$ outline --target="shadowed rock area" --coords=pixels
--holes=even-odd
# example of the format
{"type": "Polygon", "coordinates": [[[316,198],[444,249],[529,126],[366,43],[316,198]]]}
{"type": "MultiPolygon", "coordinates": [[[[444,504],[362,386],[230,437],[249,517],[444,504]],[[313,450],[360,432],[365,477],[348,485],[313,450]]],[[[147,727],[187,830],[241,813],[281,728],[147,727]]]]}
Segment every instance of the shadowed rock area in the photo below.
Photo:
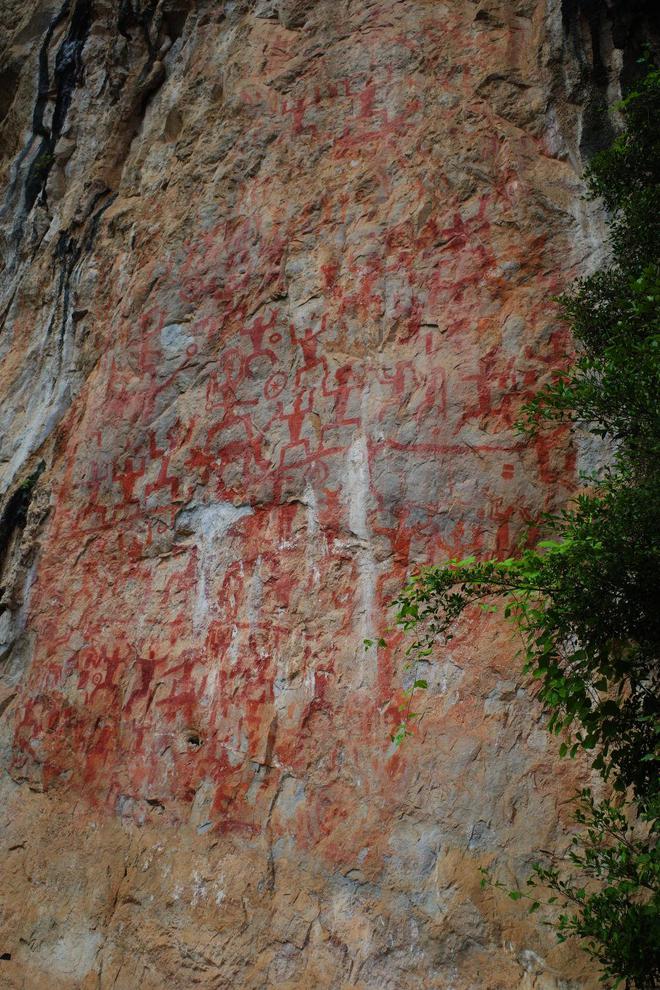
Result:
{"type": "Polygon", "coordinates": [[[562,845],[571,816],[566,802],[586,777],[580,762],[562,765],[522,680],[509,627],[475,613],[422,675],[429,683],[417,734],[398,749],[389,744],[406,684],[400,636],[365,650],[389,626],[388,602],[417,564],[473,552],[511,552],[542,513],[567,501],[592,453],[573,446],[563,429],[525,444],[513,428],[522,401],[572,349],[550,298],[603,257],[604,223],[581,193],[584,159],[609,140],[619,124],[614,105],[655,25],[644,4],[635,19],[619,5],[535,0],[6,0],[0,8],[0,819],[0,986],[9,990],[163,990],[199,988],[340,988],[344,990],[587,990],[591,966],[496,890],[480,888],[480,867],[492,867],[508,884],[525,877],[538,849],[562,845]]]}

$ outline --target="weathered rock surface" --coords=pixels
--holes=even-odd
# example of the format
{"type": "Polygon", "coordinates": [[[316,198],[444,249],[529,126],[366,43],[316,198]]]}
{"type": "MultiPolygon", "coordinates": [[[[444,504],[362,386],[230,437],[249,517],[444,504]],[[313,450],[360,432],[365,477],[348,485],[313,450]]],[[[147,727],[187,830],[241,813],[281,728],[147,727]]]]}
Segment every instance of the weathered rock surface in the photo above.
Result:
{"type": "Polygon", "coordinates": [[[603,228],[581,199],[581,154],[606,140],[619,83],[635,43],[629,23],[552,0],[237,0],[219,1],[5,0],[0,11],[1,227],[5,267],[0,288],[0,461],[1,465],[0,802],[3,879],[0,891],[0,985],[15,990],[160,990],[166,988],[569,988],[589,985],[589,967],[498,894],[479,889],[479,866],[494,866],[508,883],[524,875],[538,848],[561,844],[579,768],[561,764],[520,681],[509,633],[489,617],[475,615],[431,666],[418,736],[396,752],[389,744],[405,679],[396,638],[391,649],[362,649],[387,626],[386,603],[415,564],[469,551],[508,551],[542,510],[562,502],[576,484],[576,452],[562,433],[525,447],[512,428],[521,400],[570,346],[548,298],[595,261],[603,228]]]}

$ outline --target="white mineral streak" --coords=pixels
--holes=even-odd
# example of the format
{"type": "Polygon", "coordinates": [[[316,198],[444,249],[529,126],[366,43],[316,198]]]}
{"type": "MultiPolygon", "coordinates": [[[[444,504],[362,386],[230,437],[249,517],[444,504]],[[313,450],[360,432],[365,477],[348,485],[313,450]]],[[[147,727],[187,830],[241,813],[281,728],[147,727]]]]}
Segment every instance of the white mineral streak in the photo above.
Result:
{"type": "Polygon", "coordinates": [[[180,513],[180,524],[192,530],[196,538],[198,569],[196,594],[193,613],[193,632],[202,633],[208,626],[210,616],[217,604],[213,598],[214,580],[220,569],[228,563],[228,554],[222,543],[222,539],[237,521],[253,512],[250,506],[238,506],[225,502],[220,502],[205,506],[197,506],[180,513]]]}
{"type": "Polygon", "coordinates": [[[263,587],[263,582],[261,577],[260,570],[262,563],[262,559],[259,555],[255,562],[252,577],[249,586],[249,592],[246,603],[246,615],[251,632],[253,632],[258,625],[262,605],[263,587]]]}
{"type": "Polygon", "coordinates": [[[315,492],[311,484],[307,482],[304,493],[303,499],[307,509],[307,527],[310,544],[319,533],[318,504],[315,492]]]}
{"type": "Polygon", "coordinates": [[[313,486],[308,482],[305,487],[302,500],[306,507],[306,520],[308,547],[307,558],[311,574],[313,586],[318,587],[321,580],[321,573],[318,560],[328,554],[328,547],[325,534],[320,530],[318,500],[313,486]]]}
{"type": "MultiPolygon", "coordinates": [[[[362,639],[374,639],[374,618],[376,581],[377,577],[375,560],[370,542],[370,534],[368,522],[368,508],[370,493],[369,453],[367,437],[362,434],[355,438],[348,451],[346,477],[344,484],[344,496],[348,511],[348,526],[350,531],[357,539],[354,545],[354,551],[358,577],[358,610],[360,649],[362,639]]],[[[372,683],[375,676],[375,669],[366,661],[362,667],[366,684],[372,683]]],[[[375,658],[375,651],[371,651],[364,656],[375,658]]]]}

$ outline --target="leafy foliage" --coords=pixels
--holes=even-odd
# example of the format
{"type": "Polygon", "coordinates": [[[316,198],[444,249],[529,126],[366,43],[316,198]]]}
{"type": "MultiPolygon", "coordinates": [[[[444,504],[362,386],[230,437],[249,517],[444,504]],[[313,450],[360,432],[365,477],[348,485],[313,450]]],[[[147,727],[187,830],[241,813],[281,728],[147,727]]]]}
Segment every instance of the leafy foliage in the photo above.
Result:
{"type": "MultiPolygon", "coordinates": [[[[657,951],[658,922],[656,893],[660,884],[660,863],[655,851],[655,836],[643,813],[633,824],[620,808],[609,802],[596,803],[588,789],[581,793],[575,818],[584,830],[573,838],[566,856],[562,859],[547,853],[547,865],[537,864],[526,883],[526,890],[507,890],[511,900],[527,900],[531,914],[542,908],[553,911],[559,902],[562,906],[555,922],[558,940],[562,942],[575,935],[582,940],[587,952],[600,964],[604,980],[620,983],[622,966],[629,986],[656,988],[660,980],[660,962],[657,951]]],[[[487,870],[483,870],[482,887],[492,882],[487,870]]],[[[506,891],[503,883],[495,882],[495,886],[506,891]]]]}
{"type": "MultiPolygon", "coordinates": [[[[552,537],[508,560],[452,560],[414,574],[396,601],[398,626],[416,635],[407,652],[409,665],[430,657],[440,642],[449,640],[458,617],[476,605],[492,612],[501,606],[522,635],[524,669],[547,713],[549,730],[561,737],[560,756],[590,752],[593,766],[620,796],[614,801],[596,802],[588,790],[581,794],[575,818],[580,828],[565,856],[537,864],[525,892],[510,891],[512,899],[529,898],[532,912],[557,905],[561,914],[553,920],[560,941],[574,935],[600,965],[604,985],[646,990],[660,985],[660,892],[658,760],[660,756],[660,609],[658,601],[660,501],[660,71],[653,69],[621,105],[627,128],[608,150],[595,157],[587,170],[588,195],[602,198],[610,216],[612,263],[579,283],[558,302],[574,334],[578,353],[573,366],[556,374],[526,405],[519,428],[530,435],[560,421],[607,439],[615,450],[610,465],[568,509],[544,519],[552,537]],[[543,900],[542,888],[553,893],[543,900]]],[[[394,740],[399,742],[410,732],[413,686],[394,740]]]]}

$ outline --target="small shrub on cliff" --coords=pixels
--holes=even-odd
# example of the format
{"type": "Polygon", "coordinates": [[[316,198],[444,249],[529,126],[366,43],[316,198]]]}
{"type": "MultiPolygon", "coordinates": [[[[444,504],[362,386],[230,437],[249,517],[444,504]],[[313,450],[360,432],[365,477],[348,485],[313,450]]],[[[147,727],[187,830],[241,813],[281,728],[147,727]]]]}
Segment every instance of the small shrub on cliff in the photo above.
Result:
{"type": "MultiPolygon", "coordinates": [[[[463,612],[476,604],[492,612],[500,605],[522,634],[524,670],[548,714],[550,731],[560,737],[559,755],[573,757],[581,750],[591,754],[593,767],[612,786],[613,800],[597,802],[588,789],[581,794],[575,818],[580,828],[565,856],[538,863],[524,890],[510,891],[512,899],[528,899],[530,912],[545,907],[561,941],[576,936],[600,966],[604,985],[648,990],[660,986],[660,789],[657,782],[660,747],[660,610],[658,603],[660,557],[660,72],[653,69],[621,105],[627,127],[611,148],[595,157],[586,172],[590,196],[602,198],[610,214],[612,264],[580,282],[559,301],[576,340],[577,358],[568,371],[562,371],[526,405],[519,429],[531,434],[557,422],[568,422],[611,441],[616,452],[611,464],[567,510],[546,519],[551,538],[507,560],[452,560],[412,576],[396,603],[398,625],[418,636],[407,651],[410,662],[429,657],[437,643],[450,639],[452,626],[463,612]]],[[[413,714],[408,710],[395,738],[406,736],[413,714]]]]}

